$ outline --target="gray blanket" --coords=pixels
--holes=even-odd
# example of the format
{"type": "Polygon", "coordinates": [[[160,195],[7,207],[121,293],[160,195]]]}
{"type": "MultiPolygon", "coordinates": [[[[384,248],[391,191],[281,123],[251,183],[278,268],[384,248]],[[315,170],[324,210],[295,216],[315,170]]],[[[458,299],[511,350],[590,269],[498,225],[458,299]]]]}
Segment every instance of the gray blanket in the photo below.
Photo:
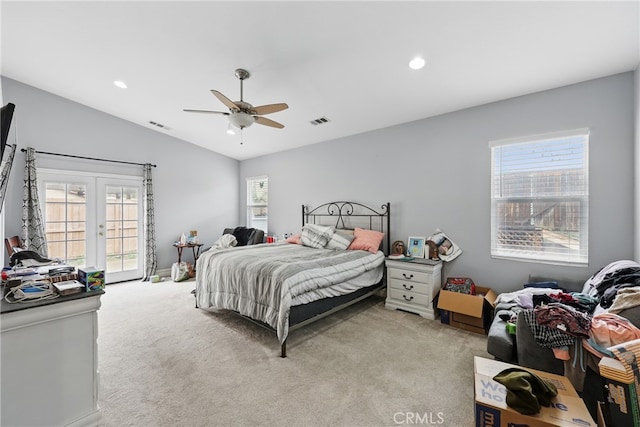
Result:
{"type": "Polygon", "coordinates": [[[197,303],[200,308],[228,309],[265,323],[276,329],[281,344],[287,338],[289,313],[293,298],[310,292],[315,300],[323,296],[335,296],[339,284],[354,279],[370,270],[383,268],[384,256],[382,252],[374,254],[366,251],[317,249],[295,244],[281,243],[283,244],[265,244],[210,250],[202,254],[198,259],[196,277],[196,295],[197,303]]]}

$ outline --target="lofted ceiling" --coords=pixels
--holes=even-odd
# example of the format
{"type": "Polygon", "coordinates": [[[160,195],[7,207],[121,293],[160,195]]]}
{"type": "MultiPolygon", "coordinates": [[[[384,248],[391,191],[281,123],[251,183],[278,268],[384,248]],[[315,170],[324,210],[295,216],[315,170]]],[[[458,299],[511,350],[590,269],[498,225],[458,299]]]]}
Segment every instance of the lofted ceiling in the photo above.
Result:
{"type": "Polygon", "coordinates": [[[211,1],[179,2],[1,1],[1,74],[10,78],[213,151],[241,160],[403,123],[487,103],[636,69],[640,61],[639,2],[635,1],[614,2],[426,1],[283,2],[211,1]],[[255,124],[241,132],[243,137],[227,135],[228,117],[184,112],[184,108],[229,111],[209,90],[216,89],[235,101],[240,99],[240,82],[234,75],[235,68],[244,68],[252,74],[244,83],[244,100],[257,105],[286,102],[290,109],[265,116],[285,125],[284,130],[255,124]],[[407,63],[417,54],[427,61],[422,70],[411,70],[407,63]],[[113,84],[114,80],[123,80],[129,88],[122,90],[113,84]],[[324,116],[329,122],[313,126],[311,122],[324,116]]]}

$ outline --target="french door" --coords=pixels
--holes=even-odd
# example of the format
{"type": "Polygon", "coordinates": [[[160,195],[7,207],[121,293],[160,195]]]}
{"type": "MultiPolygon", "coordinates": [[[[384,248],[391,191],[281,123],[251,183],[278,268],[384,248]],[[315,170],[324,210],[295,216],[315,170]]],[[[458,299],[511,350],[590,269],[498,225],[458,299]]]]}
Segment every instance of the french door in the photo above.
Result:
{"type": "Polygon", "coordinates": [[[39,170],[38,178],[50,258],[59,258],[68,264],[78,267],[94,267],[105,270],[106,282],[110,283],[141,278],[143,274],[143,207],[142,178],[111,175],[95,175],[87,173],[49,170],[39,170]]]}

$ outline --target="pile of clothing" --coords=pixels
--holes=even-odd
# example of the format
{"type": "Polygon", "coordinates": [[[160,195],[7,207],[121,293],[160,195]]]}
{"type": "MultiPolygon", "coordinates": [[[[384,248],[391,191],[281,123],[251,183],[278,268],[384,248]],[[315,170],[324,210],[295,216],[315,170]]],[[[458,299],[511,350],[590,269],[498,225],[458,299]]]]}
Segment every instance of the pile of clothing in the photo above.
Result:
{"type": "Polygon", "coordinates": [[[610,313],[618,313],[629,308],[640,306],[640,264],[634,261],[626,260],[622,260],[611,263],[604,267],[592,276],[585,284],[585,288],[588,294],[598,299],[600,306],[605,309],[610,313]]]}
{"type": "Polygon", "coordinates": [[[588,365],[596,370],[599,359],[606,356],[612,357],[609,347],[640,338],[640,329],[631,321],[617,313],[636,307],[640,312],[640,264],[633,261],[616,261],[604,267],[585,282],[582,292],[572,292],[568,293],[561,289],[545,288],[528,288],[509,294],[500,295],[497,302],[512,301],[514,304],[509,312],[504,312],[499,316],[507,322],[507,330],[515,334],[516,320],[519,314],[528,326],[535,341],[541,347],[550,348],[557,359],[564,361],[565,375],[576,378],[571,380],[579,391],[581,387],[579,383],[588,365]]]}

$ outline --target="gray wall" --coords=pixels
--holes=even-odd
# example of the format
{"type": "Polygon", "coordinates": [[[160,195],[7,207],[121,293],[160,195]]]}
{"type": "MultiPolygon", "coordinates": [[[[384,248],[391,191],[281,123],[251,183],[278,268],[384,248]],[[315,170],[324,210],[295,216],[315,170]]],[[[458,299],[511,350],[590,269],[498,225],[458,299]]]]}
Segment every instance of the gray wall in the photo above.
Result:
{"type": "MultiPolygon", "coordinates": [[[[161,133],[98,111],[8,78],[1,79],[3,103],[14,102],[16,108],[9,142],[13,142],[17,131],[17,143],[20,148],[33,147],[37,150],[74,155],[157,164],[153,170],[158,268],[168,269],[177,258],[176,250],[171,245],[183,233],[195,228],[203,241],[210,244],[218,238],[224,228],[235,224],[239,214],[238,184],[239,162],[161,133]]],[[[17,152],[5,199],[5,235],[20,234],[24,153],[17,152]]],[[[110,163],[71,159],[44,155],[37,155],[38,167],[142,176],[142,168],[138,166],[123,166],[110,163]]]]}
{"type": "MultiPolygon", "coordinates": [[[[634,258],[634,236],[640,241],[634,219],[639,190],[634,185],[634,146],[640,146],[635,130],[640,120],[634,107],[640,86],[632,73],[627,73],[494,103],[384,129],[239,162],[7,78],[2,77],[3,101],[17,104],[13,133],[17,129],[19,147],[33,146],[36,150],[155,163],[154,176],[159,268],[168,268],[175,259],[175,249],[170,246],[181,232],[196,228],[204,241],[214,242],[223,227],[245,222],[245,177],[268,175],[270,183],[270,231],[279,234],[299,231],[301,204],[317,205],[331,200],[348,199],[370,204],[392,203],[392,240],[405,239],[410,235],[429,235],[438,227],[447,232],[465,251],[459,258],[445,266],[443,277],[462,274],[499,291],[518,289],[530,274],[580,282],[611,260],[634,258]],[[572,267],[491,259],[489,253],[489,141],[583,127],[590,127],[590,262],[587,268],[572,267]]],[[[24,154],[17,153],[7,192],[4,234],[19,234],[24,154]]],[[[141,169],[97,162],[71,160],[41,155],[37,163],[43,167],[139,175],[141,169]]]]}
{"type": "Polygon", "coordinates": [[[635,226],[635,261],[640,263],[640,64],[635,72],[635,157],[635,177],[634,181],[635,189],[635,204],[634,208],[635,226]]]}
{"type": "Polygon", "coordinates": [[[244,161],[240,164],[240,213],[244,215],[245,177],[264,175],[269,176],[269,232],[280,234],[298,231],[301,225],[300,205],[307,204],[314,206],[332,200],[347,199],[369,204],[392,203],[392,240],[405,240],[409,235],[428,236],[437,228],[444,230],[464,251],[460,257],[444,266],[444,276],[470,276],[475,282],[503,291],[520,288],[530,275],[554,277],[563,282],[581,282],[610,261],[633,258],[634,251],[634,74],[630,72],[472,108],[418,121],[244,161]],[[490,255],[490,172],[489,141],[584,127],[590,128],[590,243],[588,268],[492,259],[490,255]]]}

